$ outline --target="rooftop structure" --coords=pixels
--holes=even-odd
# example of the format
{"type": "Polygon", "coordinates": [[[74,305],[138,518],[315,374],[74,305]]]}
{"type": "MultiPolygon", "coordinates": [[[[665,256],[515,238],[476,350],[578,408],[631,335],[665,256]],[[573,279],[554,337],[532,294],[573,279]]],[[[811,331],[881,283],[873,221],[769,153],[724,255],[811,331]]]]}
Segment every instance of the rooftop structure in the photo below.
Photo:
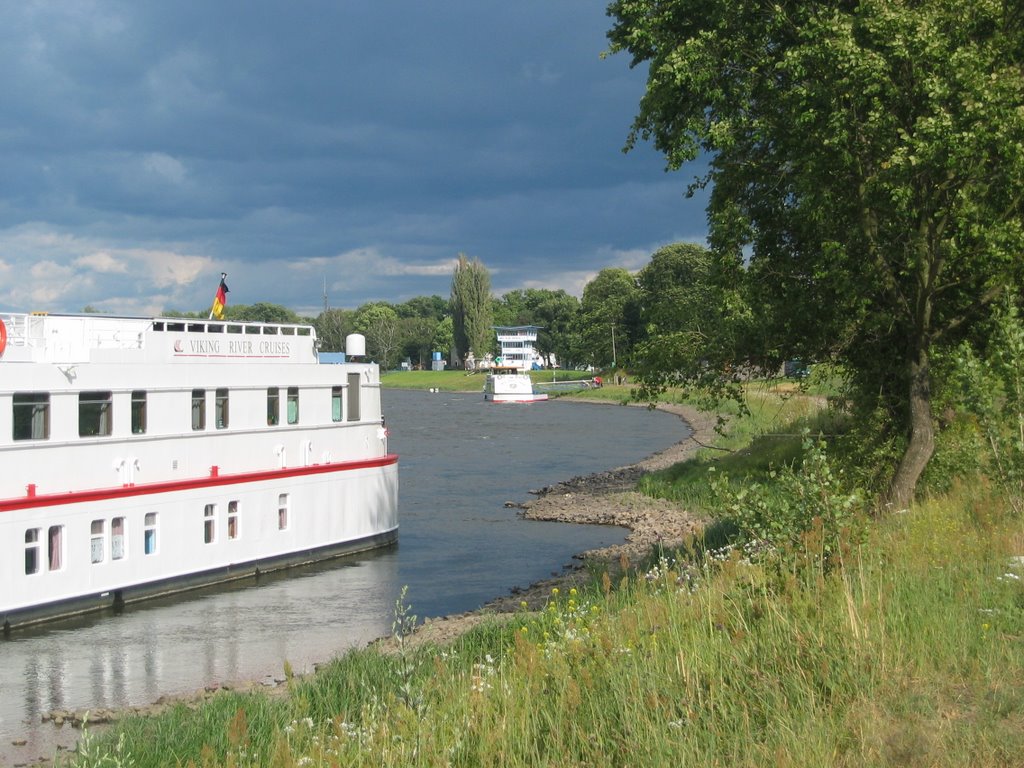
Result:
{"type": "Polygon", "coordinates": [[[515,367],[523,371],[527,371],[535,367],[540,368],[545,366],[545,362],[537,350],[536,345],[538,333],[543,327],[534,325],[525,325],[521,326],[494,326],[500,349],[499,353],[502,365],[515,367]]]}

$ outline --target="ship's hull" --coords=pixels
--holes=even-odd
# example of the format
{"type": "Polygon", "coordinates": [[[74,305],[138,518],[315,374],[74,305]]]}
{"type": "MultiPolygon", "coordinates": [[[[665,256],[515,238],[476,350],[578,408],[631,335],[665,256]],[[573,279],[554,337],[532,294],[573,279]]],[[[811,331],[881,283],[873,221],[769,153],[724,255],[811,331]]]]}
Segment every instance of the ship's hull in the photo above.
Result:
{"type": "Polygon", "coordinates": [[[524,374],[488,374],[483,391],[485,401],[497,403],[526,403],[543,401],[548,399],[548,394],[535,392],[529,375],[524,374]]]}
{"type": "Polygon", "coordinates": [[[371,462],[352,462],[235,476],[221,475],[191,482],[117,488],[45,497],[28,497],[0,502],[0,540],[8,568],[4,580],[19,587],[0,596],[0,626],[6,629],[108,608],[119,608],[130,603],[388,545],[397,539],[397,457],[390,455],[371,462]],[[31,574],[26,575],[25,530],[39,530],[31,574]],[[113,521],[119,521],[118,542],[112,538],[113,521]],[[101,532],[92,527],[96,520],[105,522],[101,532]],[[60,537],[51,547],[50,530],[60,537]]]}
{"type": "Polygon", "coordinates": [[[84,316],[6,316],[0,318],[11,332],[0,360],[0,625],[3,629],[109,607],[390,544],[397,538],[398,457],[388,452],[377,365],[360,362],[320,364],[314,329],[305,326],[84,316]]]}

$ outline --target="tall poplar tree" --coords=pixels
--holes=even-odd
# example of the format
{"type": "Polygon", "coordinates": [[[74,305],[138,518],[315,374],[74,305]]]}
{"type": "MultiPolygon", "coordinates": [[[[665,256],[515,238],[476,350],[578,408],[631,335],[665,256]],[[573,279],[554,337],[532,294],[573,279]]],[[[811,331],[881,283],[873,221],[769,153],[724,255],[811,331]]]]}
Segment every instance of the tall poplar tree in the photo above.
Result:
{"type": "Polygon", "coordinates": [[[468,259],[465,254],[460,253],[453,274],[450,301],[456,350],[460,359],[464,361],[469,351],[479,360],[491,349],[494,337],[489,273],[478,258],[468,259]]]}
{"type": "Polygon", "coordinates": [[[1003,292],[1021,290],[1024,247],[1024,9],[1010,0],[618,0],[609,5],[611,50],[631,53],[633,65],[649,64],[647,85],[628,144],[651,138],[673,170],[705,153],[711,166],[697,184],[710,184],[709,225],[719,273],[750,285],[767,347],[847,364],[860,393],[888,415],[895,440],[905,448],[891,475],[885,499],[895,508],[906,507],[934,450],[935,428],[931,402],[933,353],[960,339],[984,340],[986,307],[1003,292]]]}

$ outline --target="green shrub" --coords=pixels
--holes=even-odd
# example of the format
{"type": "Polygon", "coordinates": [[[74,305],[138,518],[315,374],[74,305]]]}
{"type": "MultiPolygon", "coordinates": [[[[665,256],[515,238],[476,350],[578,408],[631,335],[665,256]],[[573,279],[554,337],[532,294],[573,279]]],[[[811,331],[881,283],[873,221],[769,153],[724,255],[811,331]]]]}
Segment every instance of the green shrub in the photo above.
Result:
{"type": "Polygon", "coordinates": [[[823,439],[813,440],[805,434],[803,460],[799,467],[786,467],[770,472],[768,481],[748,484],[737,489],[730,486],[726,474],[712,480],[712,488],[717,497],[717,509],[738,528],[738,538],[740,542],[764,544],[776,554],[803,548],[805,537],[813,531],[820,534],[820,556],[827,565],[838,552],[842,535],[852,526],[865,507],[862,496],[858,491],[846,491],[840,479],[841,472],[834,469],[828,458],[823,439]]]}

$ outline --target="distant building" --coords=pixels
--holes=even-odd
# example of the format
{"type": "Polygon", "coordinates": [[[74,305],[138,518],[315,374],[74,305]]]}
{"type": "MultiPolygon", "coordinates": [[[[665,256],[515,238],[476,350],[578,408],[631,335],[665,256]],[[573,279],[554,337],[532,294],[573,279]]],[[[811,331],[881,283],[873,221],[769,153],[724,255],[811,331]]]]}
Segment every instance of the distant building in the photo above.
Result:
{"type": "Polygon", "coordinates": [[[531,325],[524,326],[495,326],[500,352],[501,364],[507,366],[514,366],[524,371],[534,368],[544,367],[545,363],[536,347],[538,332],[543,327],[531,325]]]}

